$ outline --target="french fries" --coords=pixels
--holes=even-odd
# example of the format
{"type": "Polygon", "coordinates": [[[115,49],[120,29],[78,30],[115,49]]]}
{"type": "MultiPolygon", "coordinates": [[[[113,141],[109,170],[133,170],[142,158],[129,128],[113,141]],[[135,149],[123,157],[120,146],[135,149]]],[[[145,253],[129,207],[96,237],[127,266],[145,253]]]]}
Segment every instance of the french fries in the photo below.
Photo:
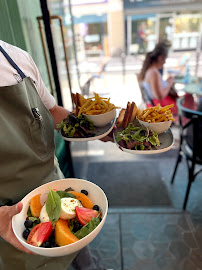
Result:
{"type": "Polygon", "coordinates": [[[82,114],[91,115],[96,115],[105,113],[117,108],[115,105],[110,102],[110,98],[105,98],[101,97],[96,93],[94,93],[94,97],[85,99],[82,103],[84,103],[80,106],[76,104],[78,113],[78,116],[82,114]]]}
{"type": "Polygon", "coordinates": [[[170,120],[175,121],[175,120],[173,117],[172,113],[170,109],[171,108],[174,106],[173,104],[162,107],[161,107],[159,103],[158,105],[154,107],[148,108],[142,111],[138,109],[137,113],[137,117],[139,120],[151,123],[154,123],[168,121],[170,120]]]}

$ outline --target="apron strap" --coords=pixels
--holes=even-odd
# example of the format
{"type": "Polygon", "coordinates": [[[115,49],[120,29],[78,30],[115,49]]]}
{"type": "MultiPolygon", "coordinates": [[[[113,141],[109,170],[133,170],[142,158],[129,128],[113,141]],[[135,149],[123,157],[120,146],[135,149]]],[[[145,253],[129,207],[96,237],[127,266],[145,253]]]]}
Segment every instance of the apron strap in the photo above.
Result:
{"type": "Polygon", "coordinates": [[[1,46],[0,44],[0,50],[6,58],[10,64],[15,68],[13,69],[17,69],[16,70],[22,79],[24,79],[26,77],[24,73],[22,71],[10,57],[6,52],[1,46]]]}

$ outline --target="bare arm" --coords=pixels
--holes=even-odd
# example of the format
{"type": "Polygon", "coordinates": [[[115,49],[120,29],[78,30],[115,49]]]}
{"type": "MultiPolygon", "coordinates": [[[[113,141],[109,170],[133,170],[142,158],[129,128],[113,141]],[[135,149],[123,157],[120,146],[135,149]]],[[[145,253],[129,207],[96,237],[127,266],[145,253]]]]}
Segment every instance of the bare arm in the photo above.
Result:
{"type": "Polygon", "coordinates": [[[69,113],[70,112],[63,107],[56,105],[54,107],[49,110],[54,120],[54,128],[56,128],[56,125],[61,123],[63,119],[64,120],[66,118],[69,113]]]}
{"type": "Polygon", "coordinates": [[[20,201],[18,204],[11,206],[6,206],[0,207],[0,235],[4,240],[8,242],[12,245],[18,249],[22,251],[30,254],[34,254],[23,246],[16,238],[12,229],[12,217],[17,214],[22,210],[23,205],[20,201]]]}
{"type": "Polygon", "coordinates": [[[167,81],[167,85],[164,89],[162,86],[162,80],[160,75],[158,71],[154,70],[156,71],[152,71],[150,75],[149,82],[151,86],[152,94],[153,92],[154,97],[160,100],[166,97],[168,94],[174,82],[175,81],[171,78],[170,77],[167,81]]]}

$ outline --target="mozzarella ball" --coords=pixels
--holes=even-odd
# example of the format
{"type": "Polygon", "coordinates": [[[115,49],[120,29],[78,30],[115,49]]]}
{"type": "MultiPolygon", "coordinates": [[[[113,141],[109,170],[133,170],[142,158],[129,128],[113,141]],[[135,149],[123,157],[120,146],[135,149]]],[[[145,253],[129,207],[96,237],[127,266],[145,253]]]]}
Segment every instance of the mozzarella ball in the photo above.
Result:
{"type": "Polygon", "coordinates": [[[76,217],[76,213],[75,208],[76,206],[81,207],[83,207],[80,201],[76,199],[70,197],[66,197],[61,199],[61,209],[60,218],[64,220],[67,220],[72,219],[76,217]]]}
{"type": "Polygon", "coordinates": [[[45,204],[42,208],[40,213],[40,217],[39,217],[41,222],[43,223],[44,222],[49,222],[50,220],[46,210],[46,206],[45,204]]]}

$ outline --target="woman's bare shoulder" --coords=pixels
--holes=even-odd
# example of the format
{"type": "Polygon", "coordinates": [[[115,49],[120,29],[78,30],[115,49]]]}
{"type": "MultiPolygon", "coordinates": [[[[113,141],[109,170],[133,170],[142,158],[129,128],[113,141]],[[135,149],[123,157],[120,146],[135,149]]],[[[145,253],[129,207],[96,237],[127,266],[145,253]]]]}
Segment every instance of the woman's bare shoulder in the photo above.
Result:
{"type": "Polygon", "coordinates": [[[150,68],[152,69],[148,69],[146,73],[146,76],[145,76],[147,80],[152,79],[150,78],[154,79],[152,78],[158,78],[159,74],[158,70],[154,68],[150,68]]]}
{"type": "Polygon", "coordinates": [[[159,71],[155,68],[150,68],[152,69],[148,69],[148,72],[152,75],[156,74],[157,76],[159,73],[159,71]]]}

